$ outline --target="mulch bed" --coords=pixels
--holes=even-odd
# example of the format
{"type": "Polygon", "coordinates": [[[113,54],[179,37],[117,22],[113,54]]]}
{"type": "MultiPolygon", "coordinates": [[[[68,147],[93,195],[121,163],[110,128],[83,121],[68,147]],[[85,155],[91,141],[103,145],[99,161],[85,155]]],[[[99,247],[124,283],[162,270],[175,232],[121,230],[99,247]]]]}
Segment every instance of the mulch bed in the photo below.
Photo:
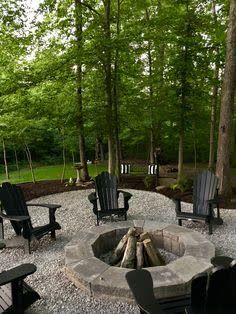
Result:
{"type": "MultiPolygon", "coordinates": [[[[92,188],[94,188],[94,182],[92,181],[86,183],[79,186],[66,186],[66,183],[59,180],[49,180],[45,181],[39,181],[35,183],[30,182],[28,183],[23,183],[19,184],[23,190],[26,200],[28,201],[32,199],[51,194],[77,190],[92,188]]],[[[119,187],[125,189],[133,189],[151,191],[156,191],[155,182],[149,187],[146,187],[144,183],[144,176],[122,176],[120,182],[119,187]]],[[[175,197],[179,197],[185,201],[191,202],[191,193],[182,193],[178,190],[173,191],[172,189],[166,187],[157,192],[165,195],[170,198],[175,197]]]]}
{"type": "MultiPolygon", "coordinates": [[[[61,180],[49,180],[45,181],[39,181],[36,183],[25,183],[19,184],[23,190],[26,200],[28,201],[32,199],[51,194],[84,189],[94,188],[94,182],[92,181],[86,183],[79,186],[66,186],[65,182],[61,183],[61,180]]],[[[119,186],[120,188],[141,190],[150,191],[156,192],[155,182],[149,187],[145,186],[144,181],[144,176],[122,176],[119,186]]],[[[192,203],[192,192],[190,191],[182,192],[178,189],[174,190],[168,187],[162,187],[164,188],[158,189],[158,193],[162,194],[170,198],[179,198],[183,201],[188,203],[192,203]]],[[[236,209],[236,188],[233,188],[233,201],[228,204],[222,204],[222,207],[236,209]]]]}

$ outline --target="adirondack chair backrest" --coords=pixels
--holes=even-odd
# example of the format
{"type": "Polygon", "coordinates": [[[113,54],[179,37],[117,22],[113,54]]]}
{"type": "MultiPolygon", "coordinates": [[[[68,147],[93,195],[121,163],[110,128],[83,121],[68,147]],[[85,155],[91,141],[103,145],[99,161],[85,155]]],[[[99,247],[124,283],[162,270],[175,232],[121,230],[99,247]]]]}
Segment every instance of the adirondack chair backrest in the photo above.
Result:
{"type": "Polygon", "coordinates": [[[137,303],[141,308],[142,309],[148,308],[151,304],[155,304],[155,313],[162,313],[160,305],[155,301],[155,299],[153,287],[153,280],[151,276],[150,272],[144,269],[139,269],[141,270],[133,270],[125,274],[126,278],[126,279],[129,286],[132,292],[137,303]]]}
{"type": "MultiPolygon", "coordinates": [[[[2,206],[5,211],[7,215],[16,216],[29,216],[29,214],[25,200],[23,193],[20,187],[11,184],[7,182],[5,182],[0,189],[0,199],[2,206]]],[[[22,226],[22,224],[18,222],[12,221],[11,222],[11,223],[17,235],[21,234],[22,226]]],[[[30,221],[28,221],[27,224],[30,229],[32,229],[32,225],[30,221]]]]}
{"type": "Polygon", "coordinates": [[[212,172],[208,171],[203,171],[203,172],[199,174],[194,178],[193,193],[193,213],[198,214],[208,215],[208,205],[207,201],[214,198],[216,191],[218,183],[218,179],[212,172]]]}
{"type": "Polygon", "coordinates": [[[98,175],[95,179],[96,191],[99,199],[100,209],[103,211],[111,210],[119,208],[118,207],[118,202],[117,187],[118,189],[117,177],[108,173],[109,172],[102,172],[102,173],[98,175]]]}

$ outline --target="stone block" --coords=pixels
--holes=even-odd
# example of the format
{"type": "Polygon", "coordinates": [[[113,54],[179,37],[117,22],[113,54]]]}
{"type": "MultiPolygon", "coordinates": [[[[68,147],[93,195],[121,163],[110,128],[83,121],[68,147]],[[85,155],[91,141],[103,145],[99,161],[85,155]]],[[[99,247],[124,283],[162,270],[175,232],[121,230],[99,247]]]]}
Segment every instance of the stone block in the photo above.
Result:
{"type": "Polygon", "coordinates": [[[70,279],[74,282],[75,285],[79,287],[80,287],[82,284],[85,288],[90,290],[90,283],[97,278],[99,278],[103,272],[107,269],[111,267],[109,265],[94,257],[86,259],[84,259],[70,267],[70,266],[67,267],[66,274],[69,274],[70,279]]]}
{"type": "Polygon", "coordinates": [[[168,264],[167,267],[186,283],[187,283],[191,280],[193,276],[201,272],[202,272],[206,271],[212,267],[212,266],[208,260],[208,262],[204,260],[200,260],[192,256],[184,256],[168,264]]]}
{"type": "Polygon", "coordinates": [[[164,249],[170,252],[172,252],[172,239],[166,236],[164,236],[163,239],[163,245],[164,249]]]}
{"type": "Polygon", "coordinates": [[[95,256],[98,257],[102,254],[106,253],[114,248],[117,242],[116,241],[116,234],[115,230],[110,230],[112,231],[108,231],[102,234],[99,234],[97,238],[91,245],[92,248],[95,256]]]}
{"type": "Polygon", "coordinates": [[[134,227],[143,228],[145,221],[146,220],[133,220],[134,227]]]}
{"type": "Polygon", "coordinates": [[[160,299],[170,297],[172,296],[183,295],[187,293],[186,288],[185,282],[174,272],[166,266],[161,266],[157,267],[146,268],[151,274],[153,280],[154,292],[155,296],[159,298],[160,299]]]}
{"type": "Polygon", "coordinates": [[[84,242],[78,241],[74,244],[71,243],[71,242],[65,246],[64,251],[65,249],[65,265],[71,265],[80,261],[94,256],[94,253],[91,247],[87,245],[84,242]]]}
{"type": "Polygon", "coordinates": [[[209,260],[214,256],[215,256],[215,248],[213,244],[208,241],[206,242],[202,242],[197,245],[195,245],[187,244],[186,247],[185,251],[184,256],[193,256],[196,258],[200,258],[204,259],[209,260]]]}
{"type": "Polygon", "coordinates": [[[124,268],[115,267],[111,267],[107,269],[106,269],[102,274],[91,282],[91,289],[93,296],[107,295],[109,296],[127,299],[128,298],[133,298],[132,292],[131,292],[129,287],[125,278],[125,274],[130,271],[130,269],[124,268]]]}
{"type": "Polygon", "coordinates": [[[179,241],[176,241],[172,239],[171,244],[171,249],[172,253],[177,255],[180,256],[181,256],[180,251],[180,245],[179,241]]]}
{"type": "Polygon", "coordinates": [[[169,223],[158,222],[158,221],[145,220],[144,226],[143,227],[143,231],[146,232],[153,231],[153,230],[157,231],[155,230],[160,230],[160,231],[164,229],[168,226],[169,226],[169,223]]]}

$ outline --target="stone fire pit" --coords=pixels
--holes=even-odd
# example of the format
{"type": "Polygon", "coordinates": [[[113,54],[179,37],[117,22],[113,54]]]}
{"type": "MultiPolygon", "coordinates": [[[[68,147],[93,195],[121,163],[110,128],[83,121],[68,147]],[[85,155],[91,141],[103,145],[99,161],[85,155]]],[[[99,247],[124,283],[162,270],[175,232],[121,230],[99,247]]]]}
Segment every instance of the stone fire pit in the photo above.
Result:
{"type": "Polygon", "coordinates": [[[85,289],[93,296],[98,296],[105,295],[111,297],[130,299],[134,299],[125,278],[125,274],[130,271],[130,269],[111,266],[100,260],[99,256],[113,249],[131,226],[139,227],[151,234],[157,248],[162,248],[177,255],[179,258],[164,266],[151,267],[145,268],[152,274],[155,295],[161,298],[183,295],[190,292],[190,282],[192,277],[198,273],[211,269],[212,267],[210,260],[215,254],[215,249],[214,245],[199,233],[176,225],[147,220],[135,220],[103,225],[79,232],[75,238],[65,247],[65,255],[66,273],[70,280],[77,286],[85,289]]]}

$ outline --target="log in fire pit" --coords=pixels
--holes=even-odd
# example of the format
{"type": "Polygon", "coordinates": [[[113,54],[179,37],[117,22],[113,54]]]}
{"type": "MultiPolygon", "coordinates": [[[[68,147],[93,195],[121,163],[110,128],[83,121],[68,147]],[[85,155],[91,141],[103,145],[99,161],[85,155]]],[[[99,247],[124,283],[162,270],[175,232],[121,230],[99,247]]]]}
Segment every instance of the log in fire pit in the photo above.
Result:
{"type": "Polygon", "coordinates": [[[210,260],[215,254],[215,250],[214,245],[199,233],[176,225],[172,225],[155,221],[134,220],[114,223],[92,228],[88,230],[79,232],[77,236],[65,248],[65,261],[66,265],[65,270],[67,275],[77,287],[81,287],[88,290],[92,296],[107,295],[111,297],[129,299],[133,299],[132,294],[126,282],[125,275],[132,268],[138,268],[145,267],[152,275],[154,287],[154,292],[160,299],[168,297],[184,295],[189,292],[191,279],[197,273],[208,270],[212,267],[210,260]],[[163,259],[159,251],[164,251],[175,256],[175,259],[164,265],[163,259]]]}

